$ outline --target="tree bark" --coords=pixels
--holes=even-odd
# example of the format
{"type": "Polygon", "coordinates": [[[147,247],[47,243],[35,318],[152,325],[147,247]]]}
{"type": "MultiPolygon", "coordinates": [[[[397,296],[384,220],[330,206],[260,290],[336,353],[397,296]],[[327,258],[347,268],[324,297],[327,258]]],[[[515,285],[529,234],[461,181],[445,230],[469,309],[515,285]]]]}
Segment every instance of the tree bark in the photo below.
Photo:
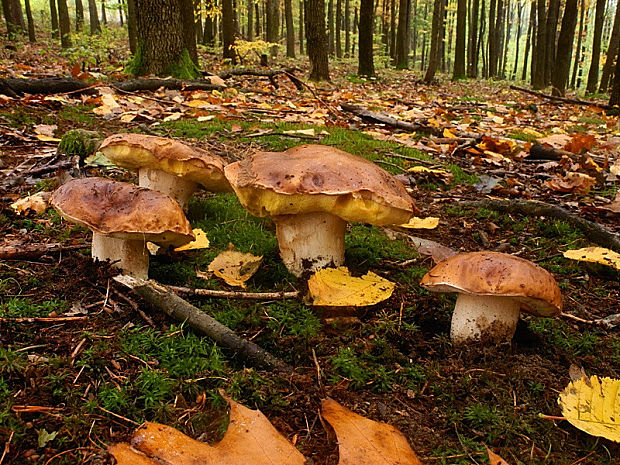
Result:
{"type": "Polygon", "coordinates": [[[598,84],[599,70],[600,63],[601,43],[603,25],[606,0],[597,0],[596,3],[595,22],[593,40],[592,56],[590,68],[589,70],[587,83],[586,92],[591,94],[596,92],[598,84]]]}
{"type": "Polygon", "coordinates": [[[612,106],[620,106],[620,54],[618,54],[614,73],[614,77],[612,85],[612,89],[611,91],[609,105],[612,106]]]}
{"type": "Polygon", "coordinates": [[[300,17],[299,24],[299,49],[300,55],[304,55],[304,36],[305,38],[304,31],[305,17],[304,12],[305,4],[304,0],[299,0],[300,17]]]}
{"type": "Polygon", "coordinates": [[[467,4],[466,0],[458,0],[457,9],[456,41],[453,76],[453,80],[458,80],[466,77],[465,68],[465,62],[466,28],[467,4]]]}
{"type": "Polygon", "coordinates": [[[573,43],[577,21],[577,0],[566,0],[556,55],[554,72],[552,82],[552,95],[564,96],[569,77],[571,56],[573,48],[573,43]]]}
{"type": "Polygon", "coordinates": [[[59,38],[59,34],[58,15],[56,5],[56,0],[49,0],[50,9],[51,23],[51,35],[53,39],[59,38]]]}
{"type": "Polygon", "coordinates": [[[342,0],[336,0],[335,27],[335,49],[336,57],[341,58],[343,54],[342,51],[342,46],[341,33],[343,17],[342,14],[342,0]]]}
{"type": "Polygon", "coordinates": [[[234,17],[233,0],[221,0],[222,12],[221,22],[222,28],[223,50],[223,57],[225,60],[229,60],[232,65],[236,65],[236,56],[234,48],[235,37],[234,22],[234,17]]]}
{"type": "MultiPolygon", "coordinates": [[[[90,35],[98,34],[101,32],[101,28],[98,16],[96,0],[88,0],[89,8],[90,35]]],[[[54,0],[50,0],[51,3],[54,0]]]]}
{"type": "MultiPolygon", "coordinates": [[[[5,2],[3,2],[3,10],[5,13],[5,18],[10,17],[10,22],[12,30],[8,29],[9,33],[26,32],[26,26],[20,0],[8,0],[8,8],[5,8],[5,2]],[[6,13],[6,12],[8,12],[8,17],[6,13]]],[[[7,26],[10,24],[7,22],[7,26]]]]}
{"type": "MultiPolygon", "coordinates": [[[[265,9],[266,17],[266,41],[272,43],[278,43],[279,16],[278,11],[278,7],[277,0],[267,0],[265,9]]],[[[272,56],[275,56],[277,53],[277,47],[273,47],[271,51],[272,56]]]]}
{"type": "Polygon", "coordinates": [[[324,0],[307,0],[305,15],[308,53],[311,69],[309,78],[314,81],[329,80],[328,55],[328,48],[325,24],[325,4],[324,0]]]}
{"type": "Polygon", "coordinates": [[[497,54],[496,50],[498,46],[496,39],[496,34],[495,30],[496,24],[496,12],[497,0],[490,0],[490,3],[488,19],[489,26],[488,27],[488,77],[493,77],[497,74],[496,66],[496,62],[495,58],[497,54]]]}
{"type": "Polygon", "coordinates": [[[395,56],[396,34],[396,0],[390,0],[390,16],[389,39],[389,55],[393,60],[395,56]]]}
{"type": "Polygon", "coordinates": [[[545,51],[545,84],[550,84],[554,73],[556,54],[556,37],[559,18],[559,9],[560,5],[559,0],[550,0],[547,17],[546,30],[546,35],[547,41],[545,51]]]}
{"type": "Polygon", "coordinates": [[[409,51],[408,47],[409,43],[408,38],[409,23],[411,0],[399,0],[399,7],[398,24],[396,41],[395,64],[397,69],[408,69],[408,59],[409,51]]]}
{"type": "Polygon", "coordinates": [[[61,47],[64,49],[68,48],[72,46],[70,35],[71,31],[69,14],[67,5],[66,0],[58,0],[58,9],[59,23],[61,43],[61,47]]]}
{"type": "Polygon", "coordinates": [[[610,80],[620,42],[620,2],[616,6],[615,18],[612,31],[609,42],[609,46],[607,51],[606,60],[604,65],[599,89],[599,93],[603,93],[607,91],[610,85],[610,80]]]}
{"type": "Polygon", "coordinates": [[[468,75],[471,79],[477,76],[477,72],[478,62],[477,58],[478,54],[478,41],[482,39],[478,35],[478,24],[480,5],[479,0],[473,0],[472,5],[469,26],[468,55],[468,75]]]}
{"type": "Polygon", "coordinates": [[[127,21],[128,37],[131,54],[135,54],[137,49],[137,26],[136,21],[135,0],[127,0],[127,21]]]}
{"type": "Polygon", "coordinates": [[[101,0],[101,22],[105,25],[107,25],[107,14],[106,9],[105,0],[101,0]]]}
{"type": "Polygon", "coordinates": [[[328,52],[330,56],[335,56],[334,27],[334,15],[333,0],[328,0],[328,9],[327,16],[328,22],[327,26],[328,30],[328,52]]]}
{"type": "Polygon", "coordinates": [[[27,19],[28,30],[29,42],[34,43],[36,42],[36,39],[34,22],[31,9],[30,0],[25,0],[25,7],[27,19]]]}
{"type": "Polygon", "coordinates": [[[80,32],[83,30],[84,16],[84,12],[82,0],[75,0],[76,20],[76,32],[80,32]]]}
{"type": "Polygon", "coordinates": [[[375,75],[373,56],[373,25],[374,7],[373,0],[361,0],[359,14],[359,46],[358,75],[371,77],[375,75]]]}
{"type": "Polygon", "coordinates": [[[284,0],[285,10],[286,34],[286,47],[287,49],[286,56],[291,58],[295,58],[295,35],[293,18],[292,7],[292,0],[284,0]]]}
{"type": "Polygon", "coordinates": [[[444,0],[434,0],[434,4],[432,25],[430,49],[428,56],[428,65],[424,79],[425,83],[429,84],[433,81],[439,62],[439,42],[441,39],[442,25],[444,14],[444,0]]]}
{"type": "Polygon", "coordinates": [[[350,9],[350,0],[345,0],[344,9],[344,18],[345,40],[345,56],[347,57],[351,56],[351,49],[350,51],[351,44],[351,40],[350,9]]]}
{"type": "Polygon", "coordinates": [[[247,16],[247,37],[246,37],[248,41],[254,41],[254,0],[247,0],[246,6],[247,16]]]}
{"type": "Polygon", "coordinates": [[[537,32],[536,47],[534,48],[533,61],[535,62],[534,66],[534,70],[532,78],[532,87],[535,89],[543,89],[545,86],[545,68],[546,46],[547,42],[546,37],[546,15],[545,0],[538,0],[537,5],[537,32]]]}
{"type": "Polygon", "coordinates": [[[585,24],[584,17],[585,19],[586,8],[585,4],[586,0],[581,0],[580,5],[580,15],[578,37],[577,45],[575,53],[575,62],[573,68],[572,76],[570,86],[573,90],[575,88],[577,73],[580,68],[583,57],[582,44],[583,40],[583,36],[585,24]]]}
{"type": "Polygon", "coordinates": [[[535,33],[535,22],[536,20],[535,15],[536,13],[535,8],[536,4],[535,0],[530,3],[529,21],[528,30],[526,40],[526,46],[524,56],[523,68],[521,78],[522,81],[525,81],[527,76],[528,63],[528,59],[530,54],[530,49],[532,49],[532,56],[533,54],[532,40],[535,33]]]}
{"type": "Polygon", "coordinates": [[[183,40],[184,45],[187,50],[190,57],[193,62],[198,66],[198,57],[196,45],[194,0],[181,0],[181,5],[183,40]]]}
{"type": "Polygon", "coordinates": [[[510,75],[511,80],[515,80],[517,77],[518,63],[519,59],[520,45],[520,41],[522,30],[523,5],[519,0],[517,7],[517,21],[516,42],[515,59],[513,69],[511,76],[510,75]]]}

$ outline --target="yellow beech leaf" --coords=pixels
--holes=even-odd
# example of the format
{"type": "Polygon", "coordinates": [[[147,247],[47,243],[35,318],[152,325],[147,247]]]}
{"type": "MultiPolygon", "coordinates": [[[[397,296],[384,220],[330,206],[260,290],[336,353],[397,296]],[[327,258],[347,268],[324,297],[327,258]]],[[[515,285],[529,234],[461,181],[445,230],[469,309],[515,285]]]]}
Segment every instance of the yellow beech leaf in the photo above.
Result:
{"type": "Polygon", "coordinates": [[[210,105],[210,103],[204,100],[196,99],[194,100],[192,100],[186,103],[187,106],[194,108],[199,108],[205,106],[210,105]]]}
{"type": "Polygon", "coordinates": [[[562,253],[564,257],[570,259],[589,262],[598,263],[610,266],[620,270],[620,254],[609,249],[598,247],[587,247],[587,248],[568,250],[562,253]]]}
{"type": "Polygon", "coordinates": [[[531,128],[526,127],[526,128],[521,129],[521,132],[528,135],[532,136],[536,138],[543,138],[545,135],[542,133],[531,128]]]}
{"type": "Polygon", "coordinates": [[[439,224],[439,218],[434,217],[430,217],[424,218],[412,217],[407,224],[401,224],[400,227],[408,229],[435,229],[439,224]]]}
{"type": "Polygon", "coordinates": [[[558,401],[561,407],[564,418],[574,426],[591,435],[603,437],[616,442],[620,442],[620,380],[606,377],[600,379],[595,375],[590,377],[584,377],[569,384],[560,395],[558,401]]]}
{"type": "Polygon", "coordinates": [[[413,173],[430,173],[439,175],[444,176],[451,176],[453,175],[449,172],[445,170],[441,169],[433,169],[422,166],[415,166],[410,168],[406,171],[413,173]]]}
{"type": "Polygon", "coordinates": [[[457,136],[448,129],[446,127],[443,131],[443,137],[448,138],[456,138],[457,136]]]}
{"type": "Polygon", "coordinates": [[[232,248],[221,253],[208,265],[208,270],[225,281],[228,284],[232,286],[246,287],[245,283],[258,269],[263,257],[261,256],[256,256],[252,254],[239,252],[232,248]]]}
{"type": "Polygon", "coordinates": [[[321,416],[331,425],[335,432],[338,440],[339,458],[338,465],[422,465],[405,437],[399,430],[389,424],[377,422],[361,416],[344,407],[332,399],[326,399],[321,402],[321,416]]]}
{"type": "Polygon", "coordinates": [[[188,243],[174,249],[176,252],[191,250],[208,248],[210,244],[206,234],[201,228],[196,228],[192,230],[195,237],[195,239],[188,243]]]}
{"type": "Polygon", "coordinates": [[[389,298],[394,290],[395,284],[371,272],[359,278],[351,276],[349,270],[345,267],[329,268],[320,270],[310,277],[308,284],[310,296],[313,300],[312,304],[318,306],[364,306],[373,305],[389,298]]]}
{"type": "Polygon", "coordinates": [[[57,138],[42,134],[37,134],[36,137],[39,140],[45,142],[59,142],[62,140],[58,138],[57,138]]]}
{"type": "Polygon", "coordinates": [[[39,192],[39,193],[20,199],[11,204],[10,206],[17,214],[28,213],[28,211],[32,211],[36,214],[40,214],[45,212],[48,206],[49,200],[51,193],[49,192],[39,192]]]}
{"type": "Polygon", "coordinates": [[[181,118],[182,117],[182,113],[178,112],[174,113],[173,113],[167,116],[163,119],[164,122],[175,121],[181,118]]]}

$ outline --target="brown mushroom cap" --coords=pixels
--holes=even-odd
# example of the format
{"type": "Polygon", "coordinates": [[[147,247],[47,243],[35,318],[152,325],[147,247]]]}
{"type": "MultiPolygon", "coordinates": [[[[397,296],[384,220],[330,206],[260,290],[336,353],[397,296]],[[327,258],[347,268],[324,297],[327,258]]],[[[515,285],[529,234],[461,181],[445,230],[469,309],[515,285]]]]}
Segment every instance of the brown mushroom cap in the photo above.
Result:
{"type": "Polygon", "coordinates": [[[161,244],[182,245],[194,239],[191,227],[178,203],[166,195],[130,184],[94,177],[71,180],[60,187],[51,196],[50,203],[58,210],[62,217],[70,221],[87,227],[95,232],[116,238],[133,240],[140,239],[161,244]]]}
{"type": "Polygon", "coordinates": [[[99,149],[110,161],[120,166],[130,169],[149,168],[163,171],[196,182],[212,192],[228,192],[232,190],[224,175],[223,169],[226,164],[222,158],[203,149],[186,145],[176,140],[155,136],[136,134],[117,134],[104,139],[99,149]]]}
{"type": "Polygon", "coordinates": [[[551,317],[559,314],[562,307],[562,295],[557,283],[551,274],[541,267],[525,259],[507,254],[488,251],[481,251],[455,255],[439,263],[422,278],[421,285],[433,292],[450,292],[463,293],[482,296],[502,296],[511,297],[520,302],[523,310],[537,316],[551,317]]]}
{"type": "Polygon", "coordinates": [[[384,225],[406,223],[415,209],[413,202],[403,185],[387,172],[369,161],[332,147],[319,145],[301,145],[282,152],[260,152],[227,166],[225,174],[244,207],[257,216],[272,216],[319,212],[327,212],[338,216],[347,221],[384,225]]]}

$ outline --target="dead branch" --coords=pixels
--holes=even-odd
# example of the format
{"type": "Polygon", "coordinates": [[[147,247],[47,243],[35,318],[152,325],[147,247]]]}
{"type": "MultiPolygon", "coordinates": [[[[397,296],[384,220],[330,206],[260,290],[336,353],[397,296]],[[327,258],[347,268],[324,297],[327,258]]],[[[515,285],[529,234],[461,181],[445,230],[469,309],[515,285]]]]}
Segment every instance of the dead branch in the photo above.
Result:
{"type": "Polygon", "coordinates": [[[0,322],[7,323],[15,323],[28,322],[26,323],[39,322],[45,323],[54,322],[67,322],[83,320],[89,317],[85,316],[71,316],[69,317],[30,317],[8,318],[4,317],[0,318],[0,322]]]}
{"type": "Polygon", "coordinates": [[[90,85],[78,79],[70,77],[50,77],[46,78],[8,78],[0,79],[0,93],[8,96],[15,97],[21,96],[24,94],[54,94],[70,92],[89,94],[94,94],[97,92],[90,85]]]}
{"type": "Polygon", "coordinates": [[[587,101],[583,100],[550,95],[514,85],[510,85],[511,89],[515,90],[540,97],[554,101],[564,103],[582,105],[593,106],[601,108],[608,110],[612,108],[611,106],[600,102],[587,101]]]}
{"type": "Polygon", "coordinates": [[[278,292],[266,292],[260,293],[254,292],[232,291],[228,291],[204,289],[191,289],[186,287],[172,286],[167,286],[176,293],[188,294],[197,296],[221,298],[227,298],[243,300],[267,300],[290,299],[300,298],[300,291],[278,292]]]}
{"type": "Polygon", "coordinates": [[[361,107],[351,104],[341,103],[340,106],[342,110],[352,113],[364,120],[371,123],[388,125],[396,129],[399,129],[410,132],[421,132],[430,134],[436,136],[443,136],[442,131],[437,128],[421,123],[412,123],[396,119],[386,114],[371,112],[361,107]]]}
{"type": "Polygon", "coordinates": [[[285,373],[292,373],[292,368],[284,362],[265,351],[255,344],[240,337],[232,331],[199,309],[175,294],[162,285],[152,280],[146,281],[123,275],[120,275],[114,278],[117,282],[131,289],[151,305],[161,310],[171,317],[179,321],[186,322],[189,326],[213,339],[216,343],[233,350],[251,364],[285,373]]]}
{"type": "Polygon", "coordinates": [[[151,78],[141,78],[112,84],[113,88],[126,92],[147,91],[153,91],[162,87],[167,89],[192,91],[193,90],[220,90],[224,88],[223,86],[211,83],[209,79],[201,80],[184,80],[169,78],[165,79],[151,78]]]}
{"type": "Polygon", "coordinates": [[[511,200],[500,200],[486,199],[479,201],[463,201],[458,203],[463,206],[489,208],[504,213],[518,213],[530,216],[541,216],[555,218],[567,222],[572,226],[582,231],[589,240],[603,247],[620,252],[620,237],[602,225],[582,218],[574,214],[563,208],[539,201],[511,200]]]}
{"type": "Polygon", "coordinates": [[[218,76],[223,79],[228,79],[233,76],[247,76],[268,77],[275,89],[279,88],[275,80],[275,76],[280,75],[284,75],[289,78],[298,90],[304,90],[303,82],[293,74],[294,69],[290,68],[279,70],[244,69],[233,69],[220,72],[218,76]]]}
{"type": "Polygon", "coordinates": [[[50,244],[40,244],[17,246],[0,246],[0,260],[27,260],[40,257],[49,253],[57,253],[65,251],[83,249],[89,247],[89,244],[69,245],[65,245],[58,243],[54,243],[50,244]]]}

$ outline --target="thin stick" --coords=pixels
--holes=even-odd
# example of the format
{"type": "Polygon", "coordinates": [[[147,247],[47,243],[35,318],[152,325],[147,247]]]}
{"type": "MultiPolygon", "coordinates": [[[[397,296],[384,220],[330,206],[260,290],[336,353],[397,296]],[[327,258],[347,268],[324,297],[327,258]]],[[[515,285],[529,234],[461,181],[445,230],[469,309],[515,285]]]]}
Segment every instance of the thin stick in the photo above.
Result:
{"type": "Polygon", "coordinates": [[[15,433],[15,431],[11,431],[11,433],[8,440],[6,441],[3,453],[1,457],[0,458],[0,465],[2,464],[7,453],[11,442],[13,437],[15,433]]]}
{"type": "Polygon", "coordinates": [[[191,289],[186,287],[174,286],[167,286],[172,290],[178,293],[188,294],[198,296],[222,298],[230,298],[244,300],[263,300],[286,299],[294,299],[300,297],[300,292],[298,291],[265,292],[261,293],[237,291],[227,291],[204,289],[191,289]]]}
{"type": "Polygon", "coordinates": [[[0,322],[13,323],[19,323],[26,322],[28,323],[37,322],[47,323],[52,322],[66,322],[83,320],[89,318],[86,316],[74,316],[70,317],[31,317],[9,318],[0,318],[0,322]]]}

